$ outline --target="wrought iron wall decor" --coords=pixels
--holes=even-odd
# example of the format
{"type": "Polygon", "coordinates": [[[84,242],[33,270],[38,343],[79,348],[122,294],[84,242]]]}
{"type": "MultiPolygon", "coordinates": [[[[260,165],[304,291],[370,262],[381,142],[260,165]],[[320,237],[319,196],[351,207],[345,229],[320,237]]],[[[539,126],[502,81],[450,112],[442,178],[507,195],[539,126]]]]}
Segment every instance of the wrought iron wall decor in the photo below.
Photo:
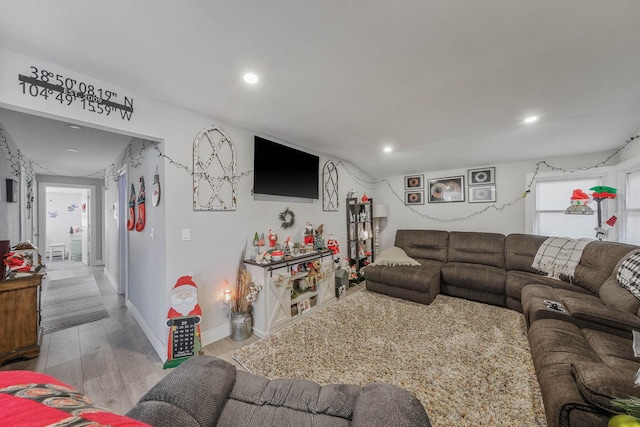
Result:
{"type": "Polygon", "coordinates": [[[193,208],[198,211],[225,210],[235,210],[237,202],[236,191],[236,152],[234,144],[224,131],[217,126],[211,126],[202,130],[196,137],[193,144],[193,208]]]}
{"type": "Polygon", "coordinates": [[[322,193],[323,211],[339,211],[338,182],[338,173],[336,165],[333,161],[329,160],[324,165],[322,174],[323,178],[323,188],[322,193]]]}

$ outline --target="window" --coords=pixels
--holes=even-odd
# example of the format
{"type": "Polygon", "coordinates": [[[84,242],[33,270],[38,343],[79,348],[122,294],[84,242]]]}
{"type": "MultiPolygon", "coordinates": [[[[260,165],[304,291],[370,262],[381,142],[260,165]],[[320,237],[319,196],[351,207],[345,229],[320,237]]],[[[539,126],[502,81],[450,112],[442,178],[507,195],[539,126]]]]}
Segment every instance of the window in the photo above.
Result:
{"type": "MultiPolygon", "coordinates": [[[[594,215],[568,215],[564,213],[566,209],[571,203],[570,199],[574,189],[581,189],[586,193],[590,195],[589,189],[595,186],[601,185],[602,179],[598,177],[583,177],[585,178],[569,179],[541,180],[536,182],[536,201],[534,225],[534,234],[549,236],[576,238],[596,238],[595,229],[597,225],[597,204],[591,199],[588,205],[594,210],[594,215]]],[[[638,221],[640,221],[640,209],[638,209],[638,221]]],[[[640,177],[638,183],[640,184],[640,177]]]]}
{"type": "Polygon", "coordinates": [[[640,169],[632,172],[627,173],[626,180],[626,199],[624,229],[625,227],[625,242],[631,244],[640,245],[640,169]]]}

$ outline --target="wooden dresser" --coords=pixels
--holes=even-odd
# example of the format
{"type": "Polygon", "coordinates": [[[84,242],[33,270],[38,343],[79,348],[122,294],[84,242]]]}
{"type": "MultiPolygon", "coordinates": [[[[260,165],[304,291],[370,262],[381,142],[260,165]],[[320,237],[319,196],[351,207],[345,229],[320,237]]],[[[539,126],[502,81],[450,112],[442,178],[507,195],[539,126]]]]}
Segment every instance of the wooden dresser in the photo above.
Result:
{"type": "Polygon", "coordinates": [[[17,358],[33,358],[39,356],[41,339],[40,316],[40,298],[42,274],[27,276],[0,281],[0,322],[2,326],[0,330],[0,365],[17,358]]]}

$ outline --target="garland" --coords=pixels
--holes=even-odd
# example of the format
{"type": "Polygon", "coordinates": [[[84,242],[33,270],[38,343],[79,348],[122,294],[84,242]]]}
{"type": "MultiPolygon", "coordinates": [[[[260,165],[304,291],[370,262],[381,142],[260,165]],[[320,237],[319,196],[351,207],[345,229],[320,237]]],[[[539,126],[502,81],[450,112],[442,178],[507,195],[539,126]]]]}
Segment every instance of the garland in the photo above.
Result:
{"type": "Polygon", "coordinates": [[[295,214],[287,207],[284,211],[279,214],[279,220],[282,221],[281,227],[286,230],[287,229],[292,228],[295,223],[295,214]]]}

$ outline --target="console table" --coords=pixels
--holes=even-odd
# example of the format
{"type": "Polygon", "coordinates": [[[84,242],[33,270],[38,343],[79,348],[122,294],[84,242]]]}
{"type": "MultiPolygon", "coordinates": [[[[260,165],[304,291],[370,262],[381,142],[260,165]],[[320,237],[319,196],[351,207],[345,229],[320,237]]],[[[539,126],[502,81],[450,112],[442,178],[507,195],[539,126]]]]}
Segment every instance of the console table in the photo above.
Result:
{"type": "Polygon", "coordinates": [[[18,358],[33,358],[39,355],[41,338],[40,317],[40,298],[42,274],[34,274],[28,276],[13,278],[0,281],[0,322],[3,326],[0,330],[0,365],[10,360],[18,358]]]}
{"type": "Polygon", "coordinates": [[[313,252],[283,260],[266,264],[259,264],[252,260],[245,260],[247,270],[251,273],[253,282],[264,287],[253,306],[253,330],[256,335],[263,337],[285,326],[311,311],[336,299],[335,294],[335,266],[331,250],[313,252]],[[308,264],[319,261],[319,274],[313,274],[309,277],[310,270],[308,264]]]}

